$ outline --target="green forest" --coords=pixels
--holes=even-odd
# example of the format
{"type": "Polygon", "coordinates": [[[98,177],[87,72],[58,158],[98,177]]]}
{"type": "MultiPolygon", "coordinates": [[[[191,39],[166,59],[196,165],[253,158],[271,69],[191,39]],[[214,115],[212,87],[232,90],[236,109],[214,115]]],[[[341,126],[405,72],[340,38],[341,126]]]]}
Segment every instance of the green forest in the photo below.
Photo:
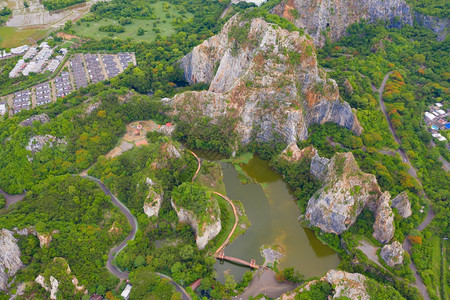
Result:
{"type": "MultiPolygon", "coordinates": [[[[0,228],[12,230],[22,252],[21,261],[25,266],[17,274],[10,290],[16,291],[19,282],[33,282],[38,275],[59,278],[58,299],[85,299],[94,293],[109,299],[117,299],[126,284],[108,272],[106,265],[110,249],[125,239],[132,228],[127,220],[94,181],[77,175],[84,171],[103,182],[131,212],[138,222],[137,234],[114,259],[114,266],[128,273],[133,288],[129,299],[182,299],[169,280],[156,274],[164,274],[186,288],[193,299],[224,299],[240,294],[253,278],[254,273],[248,271],[241,280],[225,274],[225,282],[219,282],[214,267],[216,260],[211,255],[225,238],[234,221],[232,212],[225,202],[211,193],[213,186],[223,186],[220,165],[215,162],[203,164],[200,181],[191,182],[197,167],[197,159],[184,147],[212,150],[230,157],[246,151],[259,154],[283,177],[297,200],[300,214],[305,212],[308,200],[322,185],[311,173],[309,159],[294,163],[281,159],[279,155],[287,145],[278,141],[256,141],[242,148],[240,153],[233,153],[239,138],[233,129],[238,120],[220,117],[212,126],[207,117],[184,121],[170,118],[161,99],[183,92],[209,89],[207,84],[188,85],[178,64],[181,58],[206,39],[218,33],[230,16],[240,12],[248,19],[260,17],[292,32],[305,33],[286,20],[266,11],[280,1],[270,1],[257,9],[246,3],[231,6],[223,19],[219,17],[229,5],[228,1],[173,0],[169,1],[114,0],[95,3],[88,14],[76,24],[67,24],[63,30],[71,34],[79,34],[79,26],[110,20],[114,23],[99,26],[98,30],[112,35],[98,40],[86,40],[77,51],[86,52],[135,52],[138,65],[107,81],[78,90],[52,104],[3,118],[0,122],[0,188],[10,194],[26,194],[25,199],[7,210],[3,210],[6,200],[0,193],[0,228]],[[149,145],[134,148],[112,158],[105,155],[120,143],[129,123],[141,120],[152,120],[161,125],[173,121],[177,128],[171,137],[152,131],[145,137],[149,145]],[[196,213],[205,222],[211,216],[220,217],[224,230],[202,250],[198,250],[192,228],[180,222],[170,201],[196,213]],[[138,41],[131,38],[114,38],[116,33],[128,33],[143,20],[153,20],[156,29],[141,28],[143,35],[151,34],[152,38],[138,41]],[[148,217],[143,208],[155,193],[163,198],[158,216],[148,217]],[[19,125],[26,118],[44,113],[50,117],[49,123],[36,121],[30,126],[19,125]],[[200,277],[203,281],[196,293],[188,287],[200,277]],[[73,288],[73,275],[89,293],[73,288]],[[43,137],[47,142],[36,148],[34,137],[43,137]],[[39,236],[48,238],[48,245],[40,242],[39,236]],[[28,233],[22,236],[16,230],[25,228],[28,233]],[[172,31],[161,32],[168,22],[172,31]],[[162,13],[154,7],[162,4],[162,13]]],[[[412,244],[411,257],[406,253],[403,264],[393,267],[375,264],[356,248],[362,239],[378,247],[382,246],[373,238],[374,213],[365,208],[352,228],[340,235],[326,234],[315,228],[315,235],[338,253],[341,260],[338,269],[367,275],[367,291],[373,299],[422,299],[419,291],[413,286],[414,278],[410,265],[413,260],[432,300],[448,299],[450,282],[448,266],[449,206],[450,178],[438,158],[450,161],[450,155],[446,143],[435,142],[422,120],[429,106],[438,102],[450,109],[450,37],[439,42],[432,31],[416,25],[394,28],[385,22],[370,24],[363,22],[351,25],[340,40],[317,49],[318,63],[338,85],[340,95],[354,110],[364,130],[360,136],[334,124],[311,125],[306,140],[297,142],[299,149],[313,145],[322,157],[331,158],[336,152],[352,152],[362,171],[375,175],[381,191],[389,191],[393,198],[405,190],[411,202],[412,216],[404,220],[394,209],[395,234],[393,240],[402,243],[407,240],[412,244]],[[378,89],[387,74],[387,83],[382,94],[389,117],[401,143],[395,142],[380,106],[378,89]],[[432,208],[435,215],[430,225],[420,232],[416,227],[426,218],[428,206],[432,208]],[[417,171],[418,181],[409,172],[409,166],[395,150],[404,151],[417,171]]],[[[26,79],[7,76],[19,58],[0,60],[0,93],[44,80],[47,76],[33,75],[26,79]]],[[[448,19],[449,3],[441,0],[425,1],[407,0],[418,13],[448,19]]],[[[326,299],[333,294],[334,286],[320,281],[295,299],[326,299]]],[[[48,298],[49,293],[37,284],[30,284],[19,299],[48,298]]],[[[42,2],[48,10],[60,9],[83,1],[48,1],[42,2]]],[[[247,33],[236,29],[230,34],[244,47],[247,33]]],[[[4,8],[0,13],[0,23],[5,22],[12,12],[4,8]]],[[[7,293],[0,292],[0,299],[9,299],[7,293]]]]}

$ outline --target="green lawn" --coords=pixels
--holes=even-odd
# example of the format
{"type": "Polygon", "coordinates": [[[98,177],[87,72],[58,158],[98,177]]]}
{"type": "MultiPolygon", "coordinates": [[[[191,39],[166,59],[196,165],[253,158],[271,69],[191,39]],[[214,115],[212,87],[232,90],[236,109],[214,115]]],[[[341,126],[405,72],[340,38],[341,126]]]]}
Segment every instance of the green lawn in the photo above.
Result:
{"type": "MultiPolygon", "coordinates": [[[[108,37],[115,37],[121,39],[126,39],[130,37],[137,41],[145,41],[150,42],[154,40],[157,34],[157,33],[153,31],[154,28],[158,29],[161,36],[167,36],[173,34],[175,31],[172,20],[180,15],[171,5],[169,9],[164,10],[163,5],[163,1],[160,1],[152,5],[154,9],[156,18],[160,20],[153,20],[133,19],[132,24],[124,25],[125,32],[121,33],[115,33],[101,32],[98,30],[100,26],[109,25],[119,25],[117,20],[109,19],[103,19],[97,22],[83,22],[74,25],[75,34],[95,39],[100,39],[108,37]],[[140,27],[147,31],[142,36],[138,36],[137,33],[139,27],[140,27]],[[171,17],[167,18],[166,13],[170,13],[171,17]],[[153,27],[155,23],[157,27],[153,27]]],[[[182,17],[186,18],[190,18],[193,14],[187,13],[182,17]]]]}
{"type": "Polygon", "coordinates": [[[0,46],[6,48],[16,47],[25,44],[29,44],[37,41],[45,37],[48,31],[47,30],[31,29],[23,29],[23,30],[13,27],[0,27],[0,46]]]}

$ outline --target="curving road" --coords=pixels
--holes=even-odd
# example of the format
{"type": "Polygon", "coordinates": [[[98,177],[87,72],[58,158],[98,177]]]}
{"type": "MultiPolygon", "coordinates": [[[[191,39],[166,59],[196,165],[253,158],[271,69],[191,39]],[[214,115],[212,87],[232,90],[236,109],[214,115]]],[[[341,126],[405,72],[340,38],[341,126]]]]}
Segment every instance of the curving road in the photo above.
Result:
{"type": "MultiPolygon", "coordinates": [[[[127,241],[134,240],[138,227],[138,223],[135,217],[131,213],[129,209],[114,195],[111,192],[104,184],[101,180],[91,176],[87,175],[83,175],[80,177],[95,181],[100,187],[106,195],[110,196],[112,202],[115,206],[119,208],[121,212],[125,215],[128,221],[132,228],[128,236],[118,245],[111,249],[108,255],[107,265],[106,266],[109,272],[121,280],[128,279],[129,272],[124,272],[118,269],[113,263],[114,258],[127,246],[127,241]]],[[[185,289],[177,283],[170,277],[161,273],[155,272],[155,274],[162,278],[168,279],[170,282],[181,295],[183,300],[192,300],[192,299],[185,289]]]]}
{"type": "Polygon", "coordinates": [[[0,194],[4,196],[6,200],[5,209],[6,210],[12,205],[21,201],[25,198],[26,194],[26,192],[22,193],[24,194],[16,195],[12,195],[7,193],[0,188],[0,194]]]}
{"type": "MultiPolygon", "coordinates": [[[[379,89],[377,89],[372,85],[373,91],[379,93],[379,100],[381,109],[387,121],[388,121],[389,129],[395,140],[400,146],[400,148],[396,150],[399,154],[404,162],[408,164],[409,168],[408,173],[415,178],[418,183],[422,186],[421,182],[418,178],[416,169],[414,168],[406,154],[402,148],[402,144],[401,141],[397,135],[395,129],[392,124],[391,120],[388,115],[384,101],[382,97],[389,76],[393,71],[386,74],[379,89]]],[[[430,298],[422,279],[419,274],[417,269],[412,259],[411,260],[410,268],[414,275],[417,287],[425,300],[429,300],[430,298]]],[[[421,231],[427,227],[431,222],[435,215],[431,205],[428,210],[427,215],[425,219],[417,228],[417,230],[421,231]]],[[[405,238],[403,244],[403,248],[411,257],[411,244],[409,239],[405,238]]],[[[428,200],[428,198],[423,189],[419,192],[422,197],[428,200]]]]}
{"type": "Polygon", "coordinates": [[[138,223],[135,217],[131,213],[127,207],[115,197],[107,187],[99,179],[86,175],[81,177],[95,181],[100,187],[106,195],[110,196],[112,202],[115,206],[119,208],[121,212],[125,215],[132,229],[126,238],[118,245],[111,249],[108,255],[107,265],[106,266],[109,272],[117,277],[122,280],[128,278],[129,274],[128,272],[124,272],[120,270],[112,263],[117,254],[121,251],[127,246],[127,241],[134,240],[138,227],[138,223]]]}
{"type": "Polygon", "coordinates": [[[238,223],[238,218],[237,211],[235,206],[229,198],[217,192],[213,191],[211,192],[221,197],[227,201],[231,206],[232,207],[235,219],[235,221],[233,227],[225,241],[222,244],[216,251],[215,254],[218,254],[229,242],[232,236],[233,235],[238,223]]]}

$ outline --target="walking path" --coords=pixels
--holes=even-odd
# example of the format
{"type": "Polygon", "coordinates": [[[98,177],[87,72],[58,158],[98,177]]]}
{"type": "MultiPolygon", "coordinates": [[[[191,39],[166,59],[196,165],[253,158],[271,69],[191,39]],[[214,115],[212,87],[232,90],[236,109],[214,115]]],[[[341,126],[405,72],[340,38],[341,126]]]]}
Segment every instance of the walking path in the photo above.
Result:
{"type": "MultiPolygon", "coordinates": [[[[389,76],[393,71],[386,74],[379,89],[372,85],[373,92],[378,92],[379,96],[379,100],[381,109],[387,121],[388,121],[389,129],[395,140],[400,146],[397,152],[401,156],[403,161],[409,165],[408,173],[415,178],[418,183],[422,186],[421,182],[418,178],[416,169],[414,168],[406,154],[402,148],[402,144],[401,141],[397,135],[395,129],[392,124],[391,120],[388,115],[384,101],[382,97],[389,76]]],[[[430,298],[422,279],[418,273],[418,271],[412,259],[411,260],[410,267],[414,275],[417,287],[425,300],[429,300],[430,298]]],[[[430,205],[428,210],[427,215],[425,219],[417,228],[417,230],[421,231],[427,227],[431,222],[435,214],[430,205]]],[[[411,245],[410,241],[406,238],[403,243],[403,248],[411,257],[411,245]]],[[[421,196],[428,200],[428,199],[423,189],[419,192],[421,196]]]]}
{"type": "Polygon", "coordinates": [[[198,165],[197,169],[192,179],[192,182],[194,182],[197,177],[199,172],[201,168],[201,161],[200,159],[193,151],[189,150],[192,155],[196,158],[198,165]]]}

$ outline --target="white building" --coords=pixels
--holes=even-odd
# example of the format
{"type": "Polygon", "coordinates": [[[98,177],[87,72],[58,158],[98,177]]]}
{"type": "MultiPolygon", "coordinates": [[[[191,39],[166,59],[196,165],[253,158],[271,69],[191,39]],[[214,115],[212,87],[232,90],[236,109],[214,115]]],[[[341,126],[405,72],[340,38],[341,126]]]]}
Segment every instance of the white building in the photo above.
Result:
{"type": "Polygon", "coordinates": [[[438,140],[442,142],[447,141],[447,139],[439,133],[433,133],[432,136],[438,140]]]}
{"type": "Polygon", "coordinates": [[[444,106],[440,103],[436,103],[436,106],[440,108],[444,106]]]}
{"type": "Polygon", "coordinates": [[[429,112],[425,112],[425,118],[429,121],[433,121],[436,117],[436,116],[429,112]]]}
{"type": "Polygon", "coordinates": [[[47,42],[43,41],[45,42],[42,42],[39,46],[39,48],[50,48],[50,47],[47,42]]]}
{"type": "Polygon", "coordinates": [[[445,115],[445,111],[441,109],[437,110],[436,111],[438,115],[445,115]]]}
{"type": "Polygon", "coordinates": [[[0,115],[4,115],[7,111],[6,104],[8,103],[5,101],[0,101],[0,115]]]}
{"type": "Polygon", "coordinates": [[[28,50],[29,49],[28,45],[24,45],[19,47],[13,48],[11,48],[11,53],[16,54],[21,54],[28,50]]]}
{"type": "Polygon", "coordinates": [[[121,296],[125,298],[124,299],[128,300],[129,298],[129,297],[131,290],[132,286],[129,284],[128,283],[123,291],[122,290],[121,296]]]}
{"type": "Polygon", "coordinates": [[[13,69],[11,71],[9,74],[9,77],[12,78],[17,77],[21,71],[25,68],[26,64],[24,60],[22,59],[20,59],[13,69]]]}
{"type": "Polygon", "coordinates": [[[32,47],[24,54],[23,59],[29,59],[33,58],[36,54],[37,53],[37,49],[36,47],[32,47]]]}

